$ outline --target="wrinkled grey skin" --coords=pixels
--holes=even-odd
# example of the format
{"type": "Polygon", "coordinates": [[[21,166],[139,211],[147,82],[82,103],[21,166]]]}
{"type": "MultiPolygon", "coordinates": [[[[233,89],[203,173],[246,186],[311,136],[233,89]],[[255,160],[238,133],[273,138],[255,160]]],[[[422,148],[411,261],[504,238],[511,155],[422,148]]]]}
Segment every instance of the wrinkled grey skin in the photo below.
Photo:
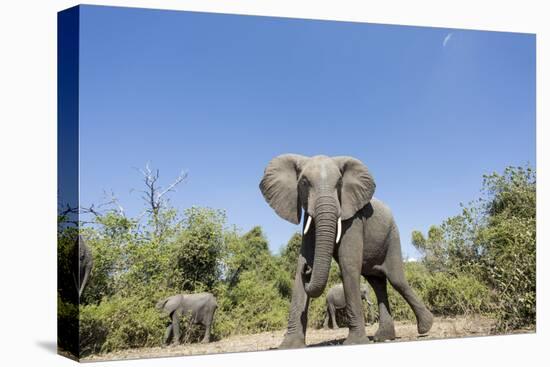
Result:
{"type": "Polygon", "coordinates": [[[83,236],[78,235],[79,259],[79,278],[77,283],[78,285],[79,298],[82,294],[89,279],[90,274],[92,270],[93,264],[93,259],[91,251],[82,237],[83,236]]]}
{"type": "MultiPolygon", "coordinates": [[[[332,329],[336,329],[339,328],[336,319],[336,310],[344,309],[346,305],[343,284],[338,284],[331,287],[327,293],[326,300],[326,309],[327,307],[326,315],[323,327],[328,330],[329,324],[332,325],[332,329]]],[[[361,296],[361,300],[366,300],[369,305],[373,305],[369,297],[369,291],[368,286],[362,284],[360,288],[361,296]]]]}
{"type": "Polygon", "coordinates": [[[260,189],[265,199],[278,215],[294,224],[299,224],[304,210],[304,231],[308,216],[312,217],[310,228],[303,236],[294,284],[287,332],[280,348],[295,348],[305,346],[305,335],[307,324],[307,313],[310,297],[320,297],[326,285],[332,257],[338,262],[342,276],[349,326],[349,332],[344,344],[367,343],[360,291],[360,279],[363,275],[375,290],[379,308],[379,327],[374,336],[375,341],[390,340],[396,337],[387,297],[386,280],[404,297],[416,315],[418,332],[422,335],[430,330],[433,320],[431,313],[412,291],[404,275],[399,235],[392,213],[386,205],[373,197],[375,189],[374,179],[365,165],[360,161],[351,157],[304,156],[293,154],[286,154],[274,158],[267,166],[260,184],[260,189]],[[341,218],[341,239],[336,243],[338,218],[341,218]]]}
{"type": "Polygon", "coordinates": [[[170,325],[167,327],[163,341],[165,345],[169,344],[171,339],[174,344],[180,344],[180,339],[181,335],[179,321],[184,315],[190,317],[191,324],[201,324],[206,327],[205,334],[202,340],[203,343],[208,343],[210,340],[211,327],[217,306],[216,298],[210,293],[198,293],[194,294],[180,294],[169,297],[158,302],[155,308],[165,314],[170,318],[170,325]]]}

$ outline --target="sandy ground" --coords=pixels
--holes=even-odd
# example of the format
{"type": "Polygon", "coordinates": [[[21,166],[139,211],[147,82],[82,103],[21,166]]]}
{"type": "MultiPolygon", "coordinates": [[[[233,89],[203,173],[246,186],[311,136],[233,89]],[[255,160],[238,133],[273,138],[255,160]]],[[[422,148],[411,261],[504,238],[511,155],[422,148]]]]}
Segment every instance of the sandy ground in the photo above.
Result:
{"type": "MultiPolygon", "coordinates": [[[[239,335],[230,337],[214,342],[206,344],[188,344],[177,346],[132,349],[97,355],[92,355],[80,360],[84,362],[112,360],[163,357],[234,352],[262,351],[276,348],[281,343],[285,330],[269,332],[250,335],[239,335]]],[[[424,336],[418,336],[415,323],[395,322],[397,339],[392,342],[434,339],[489,335],[494,322],[490,319],[477,317],[462,317],[458,318],[436,318],[429,334],[424,336]]],[[[308,329],[306,340],[308,347],[315,347],[342,344],[347,334],[347,328],[341,328],[336,330],[322,330],[308,329]]],[[[377,328],[377,324],[366,326],[367,335],[371,339],[377,328]]]]}

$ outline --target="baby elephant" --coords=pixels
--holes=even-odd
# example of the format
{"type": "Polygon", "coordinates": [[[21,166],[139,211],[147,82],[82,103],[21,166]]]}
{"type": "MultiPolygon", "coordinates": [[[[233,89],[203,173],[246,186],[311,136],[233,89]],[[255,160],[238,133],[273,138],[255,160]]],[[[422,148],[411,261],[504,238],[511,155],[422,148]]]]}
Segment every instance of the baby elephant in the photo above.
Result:
{"type": "Polygon", "coordinates": [[[206,343],[210,341],[210,335],[213,319],[217,306],[216,298],[210,293],[197,293],[195,294],[180,294],[169,297],[158,302],[156,306],[157,309],[170,317],[170,325],[167,327],[163,341],[165,345],[169,344],[171,339],[174,344],[180,344],[180,328],[179,321],[184,316],[190,316],[190,324],[201,324],[206,327],[205,334],[202,342],[206,343]]]}
{"type": "MultiPolygon", "coordinates": [[[[332,328],[335,329],[339,327],[336,321],[336,310],[344,309],[346,305],[344,291],[343,286],[341,283],[331,287],[326,296],[327,312],[323,327],[324,326],[325,330],[329,328],[329,319],[331,320],[332,328]]],[[[366,300],[369,305],[373,305],[369,298],[368,292],[368,286],[364,285],[361,285],[361,299],[366,300]]]]}

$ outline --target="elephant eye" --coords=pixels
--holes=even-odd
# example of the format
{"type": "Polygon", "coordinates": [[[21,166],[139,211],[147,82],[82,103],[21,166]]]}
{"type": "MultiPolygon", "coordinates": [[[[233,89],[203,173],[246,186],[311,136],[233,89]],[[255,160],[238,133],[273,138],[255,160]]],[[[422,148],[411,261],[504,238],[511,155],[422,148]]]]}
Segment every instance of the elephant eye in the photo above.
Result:
{"type": "Polygon", "coordinates": [[[306,177],[303,177],[300,181],[299,183],[301,187],[307,187],[309,184],[309,182],[306,177]]]}
{"type": "Polygon", "coordinates": [[[339,188],[341,188],[343,184],[343,181],[341,176],[338,180],[336,187],[339,188]]]}

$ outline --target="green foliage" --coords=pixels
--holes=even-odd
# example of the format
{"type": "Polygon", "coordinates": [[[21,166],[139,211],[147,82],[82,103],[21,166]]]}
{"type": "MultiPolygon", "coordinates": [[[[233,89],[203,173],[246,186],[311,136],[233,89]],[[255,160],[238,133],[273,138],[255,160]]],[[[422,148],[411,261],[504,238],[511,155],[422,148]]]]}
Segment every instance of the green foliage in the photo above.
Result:
{"type": "Polygon", "coordinates": [[[424,265],[431,271],[441,271],[447,268],[448,264],[446,263],[448,259],[443,254],[444,248],[442,244],[444,243],[444,232],[440,226],[431,226],[429,229],[427,238],[419,231],[412,231],[412,242],[415,247],[424,254],[423,261],[424,265]]]}
{"type": "Polygon", "coordinates": [[[211,289],[219,279],[222,273],[222,256],[224,252],[224,229],[226,218],[223,211],[206,208],[193,207],[184,211],[185,219],[183,229],[177,236],[174,245],[176,249],[175,256],[179,278],[174,286],[185,291],[191,291],[211,289]]]}
{"type": "MultiPolygon", "coordinates": [[[[412,241],[416,248],[424,254],[423,262],[431,272],[436,272],[438,277],[469,277],[481,283],[495,295],[491,309],[497,318],[497,331],[505,331],[516,328],[533,326],[536,318],[536,173],[530,167],[507,167],[503,174],[493,173],[483,177],[483,196],[476,201],[462,207],[462,214],[449,218],[439,226],[432,226],[426,239],[418,230],[412,233],[412,241]]],[[[433,302],[437,308],[437,298],[433,302]]],[[[452,289],[452,283],[448,286],[452,289]]]]}
{"type": "Polygon", "coordinates": [[[534,325],[536,318],[536,224],[534,218],[521,218],[513,217],[494,222],[480,233],[480,238],[487,242],[487,253],[482,262],[481,266],[488,283],[498,294],[497,313],[499,321],[499,329],[505,331],[526,326],[534,325]]]}
{"type": "Polygon", "coordinates": [[[286,246],[283,247],[280,253],[280,257],[284,270],[291,274],[292,279],[294,279],[294,274],[296,269],[298,256],[299,255],[302,241],[302,234],[298,233],[293,234],[286,246]]]}
{"type": "Polygon", "coordinates": [[[116,296],[97,305],[90,305],[82,306],[80,310],[80,338],[81,352],[85,355],[90,353],[107,352],[121,349],[152,346],[157,346],[161,344],[167,318],[157,311],[150,299],[145,299],[135,296],[120,297],[116,296]]]}
{"type": "Polygon", "coordinates": [[[57,270],[57,305],[58,335],[58,345],[60,349],[76,357],[79,355],[78,346],[78,287],[77,283],[78,275],[78,245],[77,240],[78,234],[76,226],[67,225],[63,222],[67,218],[60,215],[58,226],[57,257],[57,261],[58,265],[57,270]]]}
{"type": "Polygon", "coordinates": [[[215,331],[221,336],[226,336],[232,334],[243,334],[282,329],[286,324],[288,316],[288,304],[281,296],[274,281],[262,280],[258,279],[259,274],[253,270],[248,270],[241,274],[240,280],[236,286],[229,291],[225,300],[218,308],[215,323],[215,331]]]}
{"type": "Polygon", "coordinates": [[[84,354],[102,352],[134,347],[159,345],[166,326],[167,317],[160,314],[154,307],[155,303],[163,297],[184,292],[196,292],[213,289],[219,283],[223,265],[225,216],[223,212],[207,208],[192,208],[185,211],[181,220],[172,208],[159,208],[153,225],[139,226],[136,220],[129,219],[114,211],[97,217],[97,226],[88,228],[84,231],[94,258],[94,266],[90,280],[83,294],[80,313],[81,350],[84,354]]]}
{"type": "Polygon", "coordinates": [[[229,283],[231,288],[236,285],[242,273],[259,266],[264,266],[269,262],[267,258],[271,256],[268,246],[268,243],[260,227],[256,226],[243,236],[239,236],[237,232],[232,232],[227,235],[226,240],[227,247],[226,260],[226,270],[229,283]]]}
{"type": "Polygon", "coordinates": [[[228,234],[226,259],[227,280],[218,290],[218,310],[215,318],[214,329],[216,336],[223,337],[232,334],[248,333],[281,329],[285,326],[288,318],[288,311],[291,288],[289,274],[285,272],[280,260],[269,252],[268,243],[260,227],[255,227],[241,237],[234,232],[228,234]]]}
{"type": "Polygon", "coordinates": [[[79,319],[79,309],[76,302],[71,302],[63,300],[58,293],[57,304],[57,326],[59,331],[58,334],[58,347],[62,350],[71,354],[77,358],[79,355],[78,341],[79,339],[79,329],[78,325],[79,319]]]}

